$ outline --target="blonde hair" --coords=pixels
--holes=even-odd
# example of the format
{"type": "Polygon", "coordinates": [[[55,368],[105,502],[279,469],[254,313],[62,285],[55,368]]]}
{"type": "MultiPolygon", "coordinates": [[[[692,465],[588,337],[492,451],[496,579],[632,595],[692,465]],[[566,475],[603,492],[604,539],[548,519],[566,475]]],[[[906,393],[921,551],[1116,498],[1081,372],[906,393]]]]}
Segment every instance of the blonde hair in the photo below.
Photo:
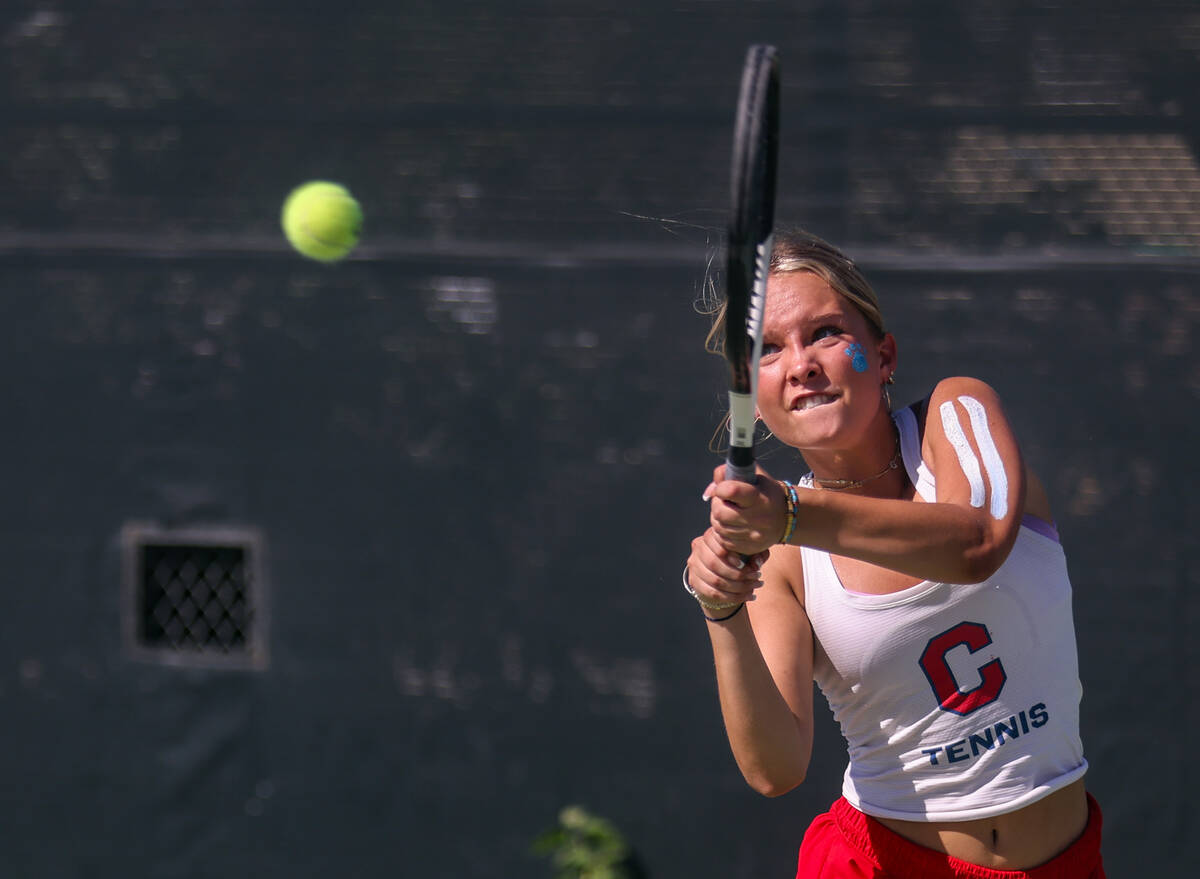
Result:
{"type": "MultiPolygon", "coordinates": [[[[863,314],[877,339],[882,339],[887,332],[877,294],[851,259],[831,244],[801,229],[780,229],[775,235],[769,269],[770,275],[807,271],[819,276],[863,314]]],[[[723,298],[718,297],[710,283],[703,311],[713,316],[713,323],[705,341],[706,351],[724,355],[725,321],[725,306],[723,298]]]]}

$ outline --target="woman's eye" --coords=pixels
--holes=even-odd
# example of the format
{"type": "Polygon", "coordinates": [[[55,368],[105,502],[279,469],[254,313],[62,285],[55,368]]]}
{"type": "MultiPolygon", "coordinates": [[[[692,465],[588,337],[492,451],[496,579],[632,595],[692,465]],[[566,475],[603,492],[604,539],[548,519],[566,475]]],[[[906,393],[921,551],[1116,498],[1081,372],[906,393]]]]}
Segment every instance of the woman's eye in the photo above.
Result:
{"type": "Polygon", "coordinates": [[[832,336],[837,336],[841,335],[843,331],[837,326],[830,325],[819,328],[813,335],[813,340],[816,341],[832,336]]]}
{"type": "Polygon", "coordinates": [[[781,350],[779,346],[773,343],[764,341],[762,344],[761,355],[764,357],[776,354],[781,350]]]}

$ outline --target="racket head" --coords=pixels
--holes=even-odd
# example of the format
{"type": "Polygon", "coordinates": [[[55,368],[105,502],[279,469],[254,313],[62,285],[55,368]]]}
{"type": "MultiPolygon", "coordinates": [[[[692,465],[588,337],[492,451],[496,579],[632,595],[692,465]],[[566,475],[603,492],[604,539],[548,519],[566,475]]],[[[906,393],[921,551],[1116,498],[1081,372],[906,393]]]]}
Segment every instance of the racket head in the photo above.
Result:
{"type": "Polygon", "coordinates": [[[731,171],[731,207],[726,240],[725,311],[725,353],[730,369],[730,449],[727,464],[727,476],[754,482],[754,448],[753,431],[758,369],[762,340],[762,320],[774,222],[778,148],[779,102],[779,65],[776,47],[758,43],[749,47],[744,62],[734,125],[731,171]]]}

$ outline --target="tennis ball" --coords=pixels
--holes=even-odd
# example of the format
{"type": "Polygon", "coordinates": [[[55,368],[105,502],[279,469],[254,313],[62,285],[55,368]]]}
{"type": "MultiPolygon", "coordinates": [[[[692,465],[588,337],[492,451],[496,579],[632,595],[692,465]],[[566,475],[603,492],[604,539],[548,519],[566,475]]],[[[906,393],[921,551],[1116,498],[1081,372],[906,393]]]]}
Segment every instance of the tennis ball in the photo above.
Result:
{"type": "Polygon", "coordinates": [[[282,228],[289,242],[301,254],[312,259],[328,263],[342,259],[357,245],[363,219],[360,205],[343,185],[327,181],[309,181],[292,190],[285,201],[282,212],[282,228]]]}

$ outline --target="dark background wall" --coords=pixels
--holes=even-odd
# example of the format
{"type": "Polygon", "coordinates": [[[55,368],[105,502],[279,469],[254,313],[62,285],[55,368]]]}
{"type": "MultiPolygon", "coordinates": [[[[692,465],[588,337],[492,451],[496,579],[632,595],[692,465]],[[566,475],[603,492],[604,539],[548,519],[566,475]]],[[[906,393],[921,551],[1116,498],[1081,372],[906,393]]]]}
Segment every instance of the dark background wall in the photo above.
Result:
{"type": "MultiPolygon", "coordinates": [[[[571,802],[616,821],[654,878],[790,876],[802,828],[837,795],[845,750],[824,715],[810,782],[781,800],[762,800],[742,785],[723,739],[702,622],[677,583],[689,538],[705,524],[699,493],[715,460],[706,443],[721,414],[721,367],[700,347],[707,322],[693,311],[724,225],[730,123],[741,57],[751,41],[776,42],[785,70],[780,213],[847,247],[874,279],[902,348],[897,400],[919,397],[943,374],[972,373],[996,384],[1053,499],[1075,581],[1090,786],[1105,806],[1109,875],[1187,876],[1200,819],[1194,803],[1199,561],[1195,491],[1200,299],[1200,16],[1192,2],[846,2],[208,2],[8,0],[0,13],[0,442],[4,462],[0,514],[0,863],[6,875],[70,877],[540,876],[550,871],[528,845],[571,802]],[[139,639],[122,538],[137,523],[164,529],[246,529],[257,566],[254,661],[227,668],[189,650],[148,650],[139,639]],[[291,186],[312,176],[342,180],[360,197],[368,217],[363,244],[349,262],[325,268],[289,253],[278,230],[278,208],[291,186]]],[[[801,466],[778,450],[766,462],[781,474],[801,466]]]]}

